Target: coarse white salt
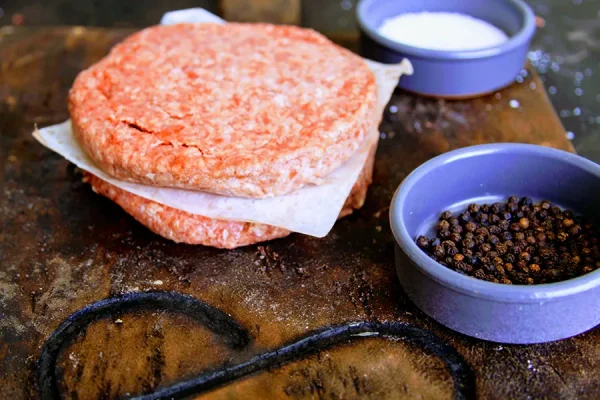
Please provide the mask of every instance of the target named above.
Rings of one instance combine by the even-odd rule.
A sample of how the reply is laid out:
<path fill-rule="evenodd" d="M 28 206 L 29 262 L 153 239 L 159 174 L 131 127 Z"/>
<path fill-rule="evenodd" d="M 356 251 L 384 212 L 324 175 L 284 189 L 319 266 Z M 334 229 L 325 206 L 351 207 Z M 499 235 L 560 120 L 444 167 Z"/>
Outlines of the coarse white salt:
<path fill-rule="evenodd" d="M 378 29 L 379 34 L 393 41 L 415 47 L 426 49 L 453 51 L 482 49 L 500 44 L 508 40 L 506 33 L 488 22 L 464 14 L 447 12 L 420 12 L 418 13 L 404 13 L 392 18 L 386 19 Z"/>

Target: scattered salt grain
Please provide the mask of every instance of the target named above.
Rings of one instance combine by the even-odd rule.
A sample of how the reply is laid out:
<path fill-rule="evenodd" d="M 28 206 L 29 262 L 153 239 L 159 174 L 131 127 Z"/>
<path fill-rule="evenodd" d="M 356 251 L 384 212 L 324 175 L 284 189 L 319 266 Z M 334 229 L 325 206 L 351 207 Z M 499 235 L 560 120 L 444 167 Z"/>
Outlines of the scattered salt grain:
<path fill-rule="evenodd" d="M 575 89 L 575 92 L 576 96 L 581 96 L 583 93 L 583 89 L 578 87 L 578 88 Z"/>
<path fill-rule="evenodd" d="M 520 105 L 519 101 L 514 99 L 513 99 L 509 101 L 509 104 L 511 108 L 518 108 Z"/>
<path fill-rule="evenodd" d="M 566 136 L 568 140 L 573 140 L 575 138 L 575 134 L 571 131 L 567 131 L 569 132 L 566 132 Z"/>
<path fill-rule="evenodd" d="M 405 13 L 385 20 L 378 30 L 379 34 L 390 40 L 415 47 L 427 49 L 450 51 L 473 50 L 491 47 L 507 41 L 508 37 L 502 30 L 487 22 L 464 14 L 443 12 L 420 12 L 418 13 Z"/>

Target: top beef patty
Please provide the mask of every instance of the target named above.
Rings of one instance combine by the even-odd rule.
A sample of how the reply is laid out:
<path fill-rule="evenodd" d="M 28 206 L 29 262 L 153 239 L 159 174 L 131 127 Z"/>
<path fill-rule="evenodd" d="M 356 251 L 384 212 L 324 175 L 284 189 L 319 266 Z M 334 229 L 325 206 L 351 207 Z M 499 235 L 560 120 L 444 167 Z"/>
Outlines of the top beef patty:
<path fill-rule="evenodd" d="M 360 57 L 336 45 L 315 31 L 289 26 L 229 23 L 224 25 L 212 24 L 186 24 L 152 27 L 136 33 L 117 46 L 101 61 L 78 75 L 69 94 L 69 108 L 76 137 L 94 161 L 108 173 L 120 179 L 152 185 L 175 187 L 243 197 L 268 197 L 284 194 L 310 183 L 316 183 L 352 156 L 361 144 L 374 120 L 373 113 L 377 98 L 374 75 Z"/>

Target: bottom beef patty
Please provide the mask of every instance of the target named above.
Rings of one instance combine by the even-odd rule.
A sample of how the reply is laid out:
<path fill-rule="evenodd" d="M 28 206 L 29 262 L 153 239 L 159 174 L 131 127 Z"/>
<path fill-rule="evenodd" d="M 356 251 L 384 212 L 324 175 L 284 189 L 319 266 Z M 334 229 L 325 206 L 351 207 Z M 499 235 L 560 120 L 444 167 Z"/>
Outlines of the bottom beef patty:
<path fill-rule="evenodd" d="M 287 236 L 292 232 L 281 228 L 263 224 L 247 222 L 213 219 L 172 208 L 144 198 L 121 189 L 91 174 L 86 172 L 83 180 L 90 183 L 94 191 L 109 198 L 120 206 L 137 220 L 154 232 L 168 239 L 179 242 L 231 249 Z M 369 185 L 371 184 L 376 145 L 372 144 L 368 158 L 341 211 L 338 218 L 351 214 L 355 209 L 359 209 L 364 203 Z"/>

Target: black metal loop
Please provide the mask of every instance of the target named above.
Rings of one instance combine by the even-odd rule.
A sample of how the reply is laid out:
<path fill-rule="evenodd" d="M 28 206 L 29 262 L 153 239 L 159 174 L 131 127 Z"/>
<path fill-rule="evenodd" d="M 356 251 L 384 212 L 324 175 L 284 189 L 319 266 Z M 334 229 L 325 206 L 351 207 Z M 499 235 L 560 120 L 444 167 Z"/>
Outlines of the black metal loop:
<path fill-rule="evenodd" d="M 341 343 L 365 337 L 380 336 L 400 339 L 418 346 L 427 352 L 440 358 L 446 365 L 453 379 L 456 399 L 470 399 L 475 397 L 474 380 L 470 369 L 460 354 L 452 347 L 442 341 L 435 335 L 422 329 L 404 323 L 392 322 L 381 323 L 364 321 L 334 326 L 312 332 L 283 346 L 279 349 L 261 354 L 239 364 L 218 369 L 134 398 L 143 400 L 166 399 L 176 399 L 199 394 L 253 373 L 299 360 Z M 42 399 L 61 399 L 56 372 L 56 364 L 62 350 L 66 347 L 95 320 L 108 316 L 143 309 L 154 309 L 182 313 L 195 319 L 221 338 L 231 349 L 240 350 L 248 347 L 252 340 L 247 330 L 231 317 L 213 306 L 191 296 L 175 292 L 136 292 L 96 302 L 76 312 L 66 319 L 46 341 L 37 362 L 37 383 Z"/>

